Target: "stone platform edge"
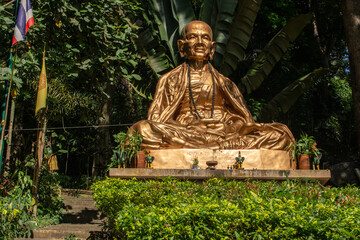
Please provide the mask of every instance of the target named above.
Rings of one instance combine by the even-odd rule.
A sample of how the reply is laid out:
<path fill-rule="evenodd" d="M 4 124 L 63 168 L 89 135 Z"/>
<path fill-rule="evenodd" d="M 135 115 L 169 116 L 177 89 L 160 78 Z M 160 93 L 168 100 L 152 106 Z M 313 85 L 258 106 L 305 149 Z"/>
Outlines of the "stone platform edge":
<path fill-rule="evenodd" d="M 113 178 L 132 179 L 130 178 L 145 179 L 152 179 L 170 177 L 181 179 L 198 180 L 203 180 L 211 178 L 221 178 L 243 180 L 247 179 L 266 180 L 270 180 L 283 181 L 288 179 L 290 180 L 299 178 L 318 179 L 323 186 L 331 178 L 331 174 L 330 170 L 273 170 L 251 169 L 243 169 L 245 170 L 238 169 L 234 170 L 222 169 L 213 170 L 203 169 L 162 169 L 140 168 L 111 168 L 109 172 L 109 177 Z"/>

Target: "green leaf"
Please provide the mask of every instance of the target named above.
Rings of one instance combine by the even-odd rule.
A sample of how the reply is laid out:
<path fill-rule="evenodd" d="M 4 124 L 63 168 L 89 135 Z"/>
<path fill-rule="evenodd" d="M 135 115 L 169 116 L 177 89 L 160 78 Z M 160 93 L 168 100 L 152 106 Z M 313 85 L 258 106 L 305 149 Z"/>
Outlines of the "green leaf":
<path fill-rule="evenodd" d="M 121 72 L 126 75 L 128 74 L 128 70 L 125 68 L 121 66 L 120 65 Z"/>
<path fill-rule="evenodd" d="M 167 57 L 165 53 L 161 53 L 161 52 L 159 53 L 152 56 L 151 57 L 150 55 L 148 60 L 151 67 L 156 73 L 160 73 L 170 68 L 170 64 Z"/>
<path fill-rule="evenodd" d="M 235 230 L 235 234 L 236 240 L 240 240 L 243 239 L 240 234 L 236 231 Z"/>
<path fill-rule="evenodd" d="M 153 22 L 147 19 L 147 26 L 143 26 L 144 30 L 140 32 L 138 38 L 136 42 L 138 48 L 142 50 L 142 55 L 146 56 L 149 64 L 153 71 L 158 75 L 166 71 L 170 70 L 171 65 L 168 57 L 166 48 L 162 46 L 157 36 L 158 32 L 153 28 Z"/>
<path fill-rule="evenodd" d="M 270 101 L 260 112 L 258 118 L 257 116 L 257 121 L 264 122 L 269 122 L 275 120 L 282 113 L 286 113 L 301 95 L 310 88 L 317 79 L 324 75 L 328 70 L 321 68 L 319 68 L 308 74 L 300 78 L 289 85 L 285 88 Z"/>
<path fill-rule="evenodd" d="M 179 39 L 180 33 L 183 27 L 190 21 L 195 20 L 195 15 L 193 11 L 191 1 L 189 0 L 153 0 L 152 4 L 154 11 L 154 16 L 156 23 L 157 23 L 161 38 L 163 40 L 167 43 L 173 60 L 176 66 L 178 61 L 177 48 L 177 40 Z"/>
<path fill-rule="evenodd" d="M 205 0 L 201 8 L 200 13 L 200 20 L 207 22 L 213 30 L 213 38 L 216 43 L 216 48 L 213 60 L 213 64 L 215 68 L 219 69 L 222 62 L 222 57 L 225 52 L 227 42 L 229 38 L 230 34 L 230 30 L 237 4 L 237 1 L 223 1 Z"/>
<path fill-rule="evenodd" d="M 245 52 L 253 30 L 253 26 L 259 10 L 262 0 L 243 0 L 239 2 L 235 15 L 235 16 L 231 24 L 230 35 L 226 45 L 226 47 L 224 55 L 218 54 L 217 56 L 218 60 L 216 61 L 221 62 L 220 67 L 220 71 L 223 75 L 228 76 L 234 71 L 237 67 L 238 62 L 243 60 L 245 56 Z"/>
<path fill-rule="evenodd" d="M 171 2 L 167 0 L 153 0 L 153 8 L 155 11 L 155 16 L 154 14 L 155 22 L 157 23 L 161 39 L 165 41 L 169 48 L 171 56 L 175 61 L 174 60 L 175 64 L 177 62 L 176 53 L 175 55 L 176 44 L 172 41 L 171 40 L 171 36 L 178 34 L 178 23 L 174 17 L 173 17 Z"/>
<path fill-rule="evenodd" d="M 293 42 L 301 32 L 304 27 L 311 21 L 312 14 L 302 14 L 291 20 L 282 30 L 277 33 L 274 37 L 267 45 L 255 61 L 247 73 L 242 79 L 238 87 L 244 92 L 245 90 L 249 94 L 259 87 L 266 78 L 270 73 L 273 68 L 287 50 L 290 45 L 290 42 Z"/>
<path fill-rule="evenodd" d="M 151 100 L 153 100 L 152 96 L 151 95 L 149 96 L 145 93 L 146 92 L 142 90 L 144 89 L 139 88 L 131 82 L 129 81 L 130 86 L 134 89 L 137 94 L 144 98 Z"/>
<path fill-rule="evenodd" d="M 222 62 L 222 58 L 225 53 L 226 49 L 226 45 L 228 41 L 230 34 L 231 23 L 233 22 L 234 15 L 238 1 L 217 1 L 209 0 L 204 2 L 200 10 L 200 19 L 203 21 L 208 23 L 213 30 L 214 40 L 216 43 L 216 47 L 213 62 L 214 67 L 218 69 L 220 68 Z"/>
<path fill-rule="evenodd" d="M 182 30 L 185 26 L 188 23 L 194 20 L 195 20 L 195 15 L 193 10 L 192 5 L 190 0 L 172 0 L 171 2 L 172 6 L 172 10 L 173 16 L 178 22 L 178 32 L 180 36 Z M 177 41 L 177 39 L 174 40 Z"/>
<path fill-rule="evenodd" d="M 136 80 L 141 80 L 141 76 L 137 74 L 132 74 L 132 77 Z"/>

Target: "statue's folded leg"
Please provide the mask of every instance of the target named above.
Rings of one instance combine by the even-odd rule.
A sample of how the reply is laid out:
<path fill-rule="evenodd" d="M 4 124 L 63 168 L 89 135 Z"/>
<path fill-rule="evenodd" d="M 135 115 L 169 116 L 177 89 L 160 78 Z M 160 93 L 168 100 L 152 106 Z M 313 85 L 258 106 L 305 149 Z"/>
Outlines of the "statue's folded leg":
<path fill-rule="evenodd" d="M 278 123 L 272 123 L 268 124 L 260 123 L 248 123 L 241 126 L 237 132 L 226 137 L 204 130 L 184 125 L 157 122 L 148 120 L 143 120 L 132 126 L 131 130 L 135 130 L 143 136 L 142 149 L 163 149 L 190 148 L 194 149 L 198 148 L 221 149 L 260 149 L 285 150 L 294 140 L 294 139 L 290 131 L 285 125 Z"/>
<path fill-rule="evenodd" d="M 249 123 L 242 126 L 237 134 L 233 135 L 220 144 L 220 149 L 262 149 L 281 150 L 285 150 L 290 144 L 294 142 L 294 138 L 287 126 L 279 123 L 271 123 L 267 124 L 261 123 Z"/>
<path fill-rule="evenodd" d="M 133 125 L 130 130 L 131 131 L 135 130 L 136 131 L 143 136 L 142 148 L 146 149 L 175 148 L 198 148 L 199 144 L 201 144 L 201 139 L 195 136 L 193 132 L 188 130 L 185 126 L 177 125 L 169 123 L 161 123 L 153 121 L 147 120 L 142 120 Z"/>
<path fill-rule="evenodd" d="M 141 145 L 145 145 L 152 149 L 153 148 L 159 148 L 163 141 L 162 140 L 162 136 L 160 133 L 156 132 L 153 131 L 151 122 L 153 121 L 143 120 L 136 123 L 130 128 L 130 132 L 136 131 L 137 132 L 142 135 L 143 139 L 143 144 Z"/>

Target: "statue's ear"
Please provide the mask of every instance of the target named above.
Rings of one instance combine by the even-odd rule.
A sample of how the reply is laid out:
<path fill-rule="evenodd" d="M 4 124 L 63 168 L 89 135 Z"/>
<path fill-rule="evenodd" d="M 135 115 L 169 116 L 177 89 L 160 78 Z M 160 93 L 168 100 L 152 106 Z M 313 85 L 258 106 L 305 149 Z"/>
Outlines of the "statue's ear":
<path fill-rule="evenodd" d="M 216 43 L 217 42 L 213 41 L 211 46 L 210 49 L 210 54 L 209 59 L 212 60 L 213 58 L 213 56 L 215 52 L 216 47 Z"/>
<path fill-rule="evenodd" d="M 186 57 L 185 56 L 184 47 L 184 41 L 183 39 L 179 39 L 177 42 L 178 47 L 181 59 L 182 58 Z"/>

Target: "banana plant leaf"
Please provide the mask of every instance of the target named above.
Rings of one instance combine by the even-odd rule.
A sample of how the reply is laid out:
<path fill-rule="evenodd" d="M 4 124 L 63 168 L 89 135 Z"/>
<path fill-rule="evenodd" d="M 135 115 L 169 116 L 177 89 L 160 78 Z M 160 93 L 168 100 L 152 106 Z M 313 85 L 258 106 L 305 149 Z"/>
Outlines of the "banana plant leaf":
<path fill-rule="evenodd" d="M 293 42 L 298 36 L 301 32 L 304 27 L 309 23 L 312 17 L 312 14 L 308 14 L 302 14 L 291 20 L 289 22 L 283 29 L 276 34 L 274 38 L 270 41 L 257 58 L 245 76 L 241 80 L 238 86 L 244 93 L 245 89 L 248 94 L 249 94 L 259 87 L 266 78 L 270 73 L 276 64 L 287 50 L 290 45 L 290 42 Z"/>
<path fill-rule="evenodd" d="M 216 48 L 213 60 L 213 64 L 215 68 L 219 69 L 222 62 L 222 57 L 225 53 L 227 44 L 230 34 L 230 30 L 236 8 L 238 1 L 230 0 L 205 0 L 202 5 L 200 11 L 199 19 L 209 24 L 213 31 L 213 38 L 216 43 Z"/>
<path fill-rule="evenodd" d="M 245 52 L 253 30 L 253 26 L 259 10 L 262 0 L 240 0 L 235 15 L 235 16 L 232 22 L 230 30 L 230 35 L 227 43 L 226 48 L 224 55 L 217 54 L 217 61 L 221 62 L 220 71 L 223 75 L 228 76 L 237 68 L 238 62 L 243 60 L 245 56 Z"/>
<path fill-rule="evenodd" d="M 195 19 L 195 15 L 193 10 L 192 5 L 190 0 L 153 0 L 152 5 L 154 12 L 154 17 L 159 29 L 160 35 L 162 40 L 166 42 L 169 48 L 174 64 L 178 66 L 177 41 L 179 38 L 182 28 L 189 22 Z"/>
<path fill-rule="evenodd" d="M 151 30 L 149 27 L 139 33 L 138 37 L 136 41 L 136 44 L 141 51 L 143 55 L 145 55 L 150 66 L 157 75 L 159 76 L 159 72 L 160 73 L 167 71 L 172 67 L 173 67 L 170 60 L 166 54 L 166 49 L 161 45 L 159 40 L 153 36 L 156 36 L 156 32 Z"/>
<path fill-rule="evenodd" d="M 129 84 L 136 93 L 140 96 L 146 99 L 153 100 L 153 96 L 150 94 L 149 96 L 147 93 L 144 89 L 137 84 L 133 82 L 129 81 Z"/>
<path fill-rule="evenodd" d="M 301 95 L 311 87 L 316 80 L 322 76 L 328 71 L 327 69 L 319 68 L 308 74 L 298 79 L 286 87 L 269 102 L 260 112 L 258 116 L 254 116 L 255 120 L 261 122 L 269 122 L 276 119 L 279 115 L 286 113 L 293 105 Z"/>

